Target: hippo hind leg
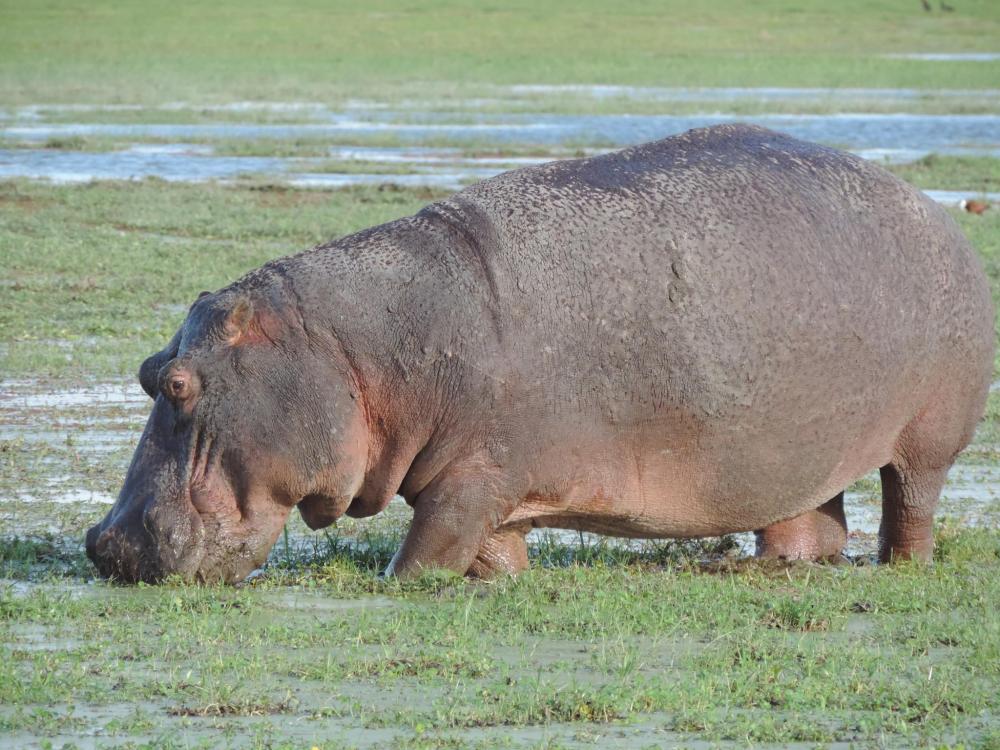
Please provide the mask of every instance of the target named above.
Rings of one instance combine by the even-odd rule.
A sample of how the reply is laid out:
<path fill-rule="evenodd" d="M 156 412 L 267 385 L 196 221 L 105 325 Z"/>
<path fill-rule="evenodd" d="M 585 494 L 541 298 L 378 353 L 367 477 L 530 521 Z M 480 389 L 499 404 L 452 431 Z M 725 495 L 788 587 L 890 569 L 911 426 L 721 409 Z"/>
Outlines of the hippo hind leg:
<path fill-rule="evenodd" d="M 794 560 L 800 559 L 813 560 L 837 558 L 846 544 L 847 528 L 843 505 L 843 491 L 818 508 L 790 519 L 778 522 L 756 532 L 756 557 Z"/>
<path fill-rule="evenodd" d="M 879 557 L 882 562 L 904 559 L 930 560 L 933 550 L 933 516 L 941 490 L 945 482 L 948 466 L 930 470 L 917 470 L 898 464 L 890 464 L 880 468 L 883 498 L 881 522 L 879 532 Z"/>
<path fill-rule="evenodd" d="M 985 398 L 987 386 L 983 385 L 981 399 L 969 398 L 967 391 L 939 394 L 937 399 L 908 424 L 898 437 L 892 460 L 880 469 L 883 497 L 881 522 L 879 532 L 879 558 L 884 562 L 902 559 L 930 560 L 933 550 L 933 517 L 947 473 L 958 454 L 971 440 Z"/>

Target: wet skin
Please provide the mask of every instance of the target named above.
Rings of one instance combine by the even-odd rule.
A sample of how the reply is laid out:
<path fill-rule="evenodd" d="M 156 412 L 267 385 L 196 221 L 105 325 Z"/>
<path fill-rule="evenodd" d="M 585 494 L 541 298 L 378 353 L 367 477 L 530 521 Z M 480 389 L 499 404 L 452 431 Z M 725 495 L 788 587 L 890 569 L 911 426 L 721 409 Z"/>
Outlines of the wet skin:
<path fill-rule="evenodd" d="M 381 511 L 398 491 L 415 508 L 411 528 L 388 572 L 406 576 L 434 566 L 482 576 L 524 569 L 524 535 L 531 527 L 552 526 L 634 537 L 698 537 L 756 529 L 759 555 L 819 558 L 838 554 L 846 534 L 840 493 L 855 479 L 878 467 L 883 479 L 882 557 L 928 557 L 933 513 L 947 469 L 970 439 L 986 398 L 993 361 L 993 311 L 985 278 L 964 237 L 941 208 L 883 170 L 854 157 L 757 128 L 720 125 L 613 154 L 522 169 L 485 181 L 416 214 L 266 265 L 227 288 L 197 300 L 173 342 L 143 365 L 139 378 L 156 402 L 116 506 L 88 535 L 88 551 L 102 573 L 126 580 L 155 580 L 172 571 L 200 579 L 238 580 L 262 562 L 293 506 L 312 528 Z"/>

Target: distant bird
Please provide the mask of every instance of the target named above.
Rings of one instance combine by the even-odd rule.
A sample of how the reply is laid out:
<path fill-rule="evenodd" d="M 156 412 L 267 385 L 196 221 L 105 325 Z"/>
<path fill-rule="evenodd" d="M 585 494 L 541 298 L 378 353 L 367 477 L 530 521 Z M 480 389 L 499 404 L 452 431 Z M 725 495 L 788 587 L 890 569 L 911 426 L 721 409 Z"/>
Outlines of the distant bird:
<path fill-rule="evenodd" d="M 940 8 L 943 12 L 951 12 L 956 9 L 952 6 L 948 5 L 944 0 L 940 0 L 939 4 Z"/>
<path fill-rule="evenodd" d="M 988 202 L 974 199 L 970 200 L 963 199 L 959 204 L 959 207 L 967 212 L 979 215 L 986 211 L 990 206 Z"/>
<path fill-rule="evenodd" d="M 932 7 L 929 1 L 927 0 L 921 0 L 922 6 L 925 11 L 930 12 L 932 11 Z"/>

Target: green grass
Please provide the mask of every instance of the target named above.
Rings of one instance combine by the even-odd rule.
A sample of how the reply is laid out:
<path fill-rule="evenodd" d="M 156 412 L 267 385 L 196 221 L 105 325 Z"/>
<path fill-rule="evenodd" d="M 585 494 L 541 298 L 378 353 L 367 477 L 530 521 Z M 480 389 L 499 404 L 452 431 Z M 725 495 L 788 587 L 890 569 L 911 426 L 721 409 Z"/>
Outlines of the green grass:
<path fill-rule="evenodd" d="M 426 191 L 371 188 L 329 192 L 292 190 L 264 185 L 243 189 L 155 182 L 94 184 L 84 187 L 53 187 L 24 181 L 0 183 L 0 254 L 5 258 L 5 277 L 0 288 L 0 344 L 3 348 L 5 375 L 64 376 L 71 373 L 107 376 L 134 372 L 140 360 L 168 340 L 201 289 L 217 289 L 271 258 L 303 250 L 317 243 L 418 210 L 436 194 Z"/>
<path fill-rule="evenodd" d="M 474 91 L 488 84 L 579 83 L 691 86 L 771 86 L 965 88 L 995 88 L 1000 63 L 936 62 L 884 59 L 884 53 L 995 51 L 1000 31 L 1000 6 L 990 0 L 961 0 L 954 13 L 925 12 L 913 0 L 821 2 L 817 0 L 771 0 L 762 4 L 725 0 L 696 6 L 678 0 L 652 5 L 638 0 L 609 4 L 588 0 L 492 5 L 464 0 L 450 0 L 416 6 L 392 0 L 365 3 L 224 1 L 212 4 L 130 0 L 124 2 L 51 0 L 25 4 L 5 0 L 0 11 L 0 100 L 7 104 L 67 101 L 102 102 L 224 101 L 259 99 L 328 101 L 349 95 L 397 100 L 430 90 L 442 93 Z"/>
<path fill-rule="evenodd" d="M 380 736 L 423 737 L 430 747 L 445 747 L 457 737 L 490 737 L 493 731 L 518 741 L 535 725 L 566 737 L 575 731 L 632 732 L 652 747 L 658 734 L 723 742 L 849 742 L 936 747 L 945 741 L 975 743 L 997 730 L 1000 629 L 989 605 L 1000 597 L 1000 536 L 997 532 L 946 529 L 939 534 L 936 565 L 885 568 L 741 564 L 707 573 L 690 553 L 665 564 L 650 557 L 537 567 L 520 577 L 482 585 L 435 573 L 407 583 L 373 578 L 368 558 L 341 549 L 307 558 L 241 589 L 181 586 L 118 588 L 102 584 L 84 589 L 50 584 L 18 592 L 0 585 L 0 624 L 6 657 L 0 661 L 0 728 L 51 737 L 87 728 L 147 737 L 172 727 L 190 732 L 243 731 L 255 720 L 273 742 L 304 721 L 314 737 L 348 737 L 361 746 L 374 746 Z M 123 720 L 117 716 L 122 694 L 141 710 Z"/>
<path fill-rule="evenodd" d="M 968 190 L 971 198 L 978 192 L 989 192 L 1000 191 L 1000 159 L 981 157 L 967 157 L 941 156 L 932 154 L 910 164 L 890 166 L 890 170 L 912 184 L 925 189 Z"/>

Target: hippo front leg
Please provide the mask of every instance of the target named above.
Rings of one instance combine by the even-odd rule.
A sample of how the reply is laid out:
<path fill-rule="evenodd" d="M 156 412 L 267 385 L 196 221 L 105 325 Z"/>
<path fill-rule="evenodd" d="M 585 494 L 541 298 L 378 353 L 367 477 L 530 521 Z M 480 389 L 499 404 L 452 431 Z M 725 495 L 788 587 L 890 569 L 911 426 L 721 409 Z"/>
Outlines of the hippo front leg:
<path fill-rule="evenodd" d="M 529 567 L 525 535 L 529 527 L 506 527 L 500 529 L 485 540 L 467 574 L 471 577 L 487 579 L 505 575 L 516 575 Z"/>
<path fill-rule="evenodd" d="M 414 516 L 404 541 L 384 573 L 403 578 L 415 576 L 428 569 L 446 569 L 462 575 L 467 573 L 478 574 L 472 568 L 484 546 L 491 549 L 493 534 L 510 511 L 509 504 L 502 499 L 491 477 L 464 471 L 453 471 L 445 478 L 435 482 L 419 494 L 414 503 Z"/>

